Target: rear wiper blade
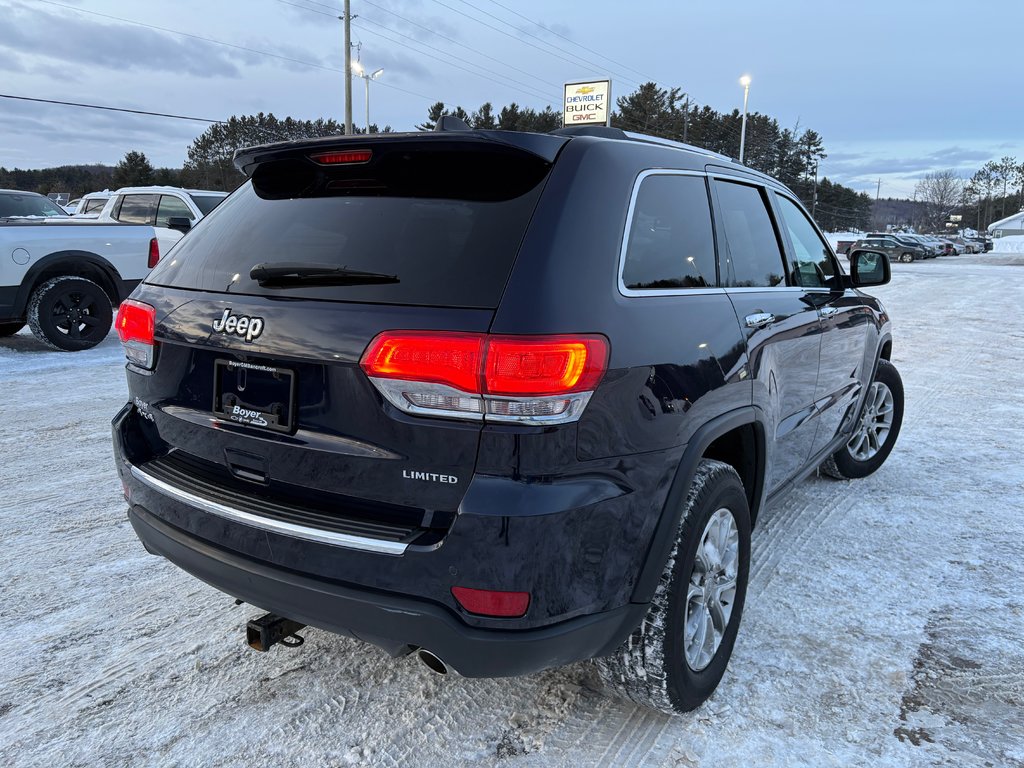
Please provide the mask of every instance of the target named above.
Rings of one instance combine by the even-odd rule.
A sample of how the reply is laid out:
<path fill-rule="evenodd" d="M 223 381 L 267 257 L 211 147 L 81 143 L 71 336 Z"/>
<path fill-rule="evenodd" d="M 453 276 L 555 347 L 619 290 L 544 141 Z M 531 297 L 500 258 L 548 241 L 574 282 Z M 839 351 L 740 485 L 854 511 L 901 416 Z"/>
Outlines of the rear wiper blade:
<path fill-rule="evenodd" d="M 340 267 L 327 264 L 284 262 L 254 264 L 248 276 L 263 286 L 312 285 L 350 285 L 399 283 L 397 275 L 348 269 L 345 265 Z"/>

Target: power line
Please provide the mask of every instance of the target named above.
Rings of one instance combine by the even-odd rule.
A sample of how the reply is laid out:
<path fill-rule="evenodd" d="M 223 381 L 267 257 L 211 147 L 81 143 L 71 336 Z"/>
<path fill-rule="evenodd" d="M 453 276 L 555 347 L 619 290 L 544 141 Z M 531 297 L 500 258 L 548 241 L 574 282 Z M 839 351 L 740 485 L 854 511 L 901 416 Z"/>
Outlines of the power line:
<path fill-rule="evenodd" d="M 304 61 L 271 52 L 251 48 L 165 27 L 88 10 L 50 0 L 37 0 L 37 1 L 83 14 L 87 14 L 111 20 L 178 35 L 255 54 L 266 56 L 293 63 L 329 71 L 338 71 L 337 69 L 313 62 Z"/>
<path fill-rule="evenodd" d="M 519 28 L 507 21 L 465 0 L 457 0 L 462 4 L 471 8 L 511 28 L 516 31 L 533 39 L 551 48 L 555 48 L 555 46 L 537 35 Z M 590 66 L 600 69 L 607 69 L 606 65 L 577 56 L 576 58 L 577 62 L 582 62 Z M 622 79 L 635 85 L 640 85 L 640 82 L 632 78 L 622 76 Z"/>
<path fill-rule="evenodd" d="M 501 3 L 496 0 L 489 0 L 487 1 L 502 8 L 524 20 L 524 22 L 528 22 L 532 25 L 539 27 L 547 33 L 563 40 L 569 44 L 586 51 L 590 53 L 597 53 L 586 46 L 581 44 L 562 34 L 546 27 L 535 19 L 524 15 L 515 9 Z M 657 84 L 655 79 L 627 65 L 621 61 L 617 61 L 609 56 L 601 54 L 603 59 L 605 58 L 616 66 L 640 76 L 646 81 Z M 629 82 L 640 84 L 629 78 L 625 78 Z M 536 36 L 530 36 L 542 41 L 544 39 Z M 482 13 L 487 12 L 481 8 L 476 8 Z M 611 74 L 622 75 L 623 73 L 613 73 Z M 524 34 L 528 34 L 523 30 L 519 30 Z"/>
<path fill-rule="evenodd" d="M 520 18 L 534 25 L 582 50 L 590 50 L 570 38 L 555 31 L 511 8 L 495 0 L 487 0 L 491 3 L 498 6 Z M 658 82 L 654 79 L 634 68 L 612 59 L 604 55 L 604 58 L 608 61 L 636 74 L 648 81 L 657 83 Z"/>
<path fill-rule="evenodd" d="M 343 69 L 312 62 L 301 60 L 275 53 L 226 42 L 152 24 L 87 10 L 51 0 L 37 0 L 37 1 L 76 12 L 96 16 L 123 23 L 148 28 L 197 40 L 281 60 L 300 65 L 331 72 L 345 74 Z M 379 85 L 433 102 L 439 101 L 439 99 L 412 91 L 384 82 L 378 82 Z M 285 0 L 278 0 L 289 5 L 295 5 Z M 323 13 L 310 8 L 305 9 L 314 12 Z"/>
<path fill-rule="evenodd" d="M 494 61 L 514 71 L 521 73 L 542 83 L 556 87 L 561 85 L 545 79 L 520 68 L 513 66 L 502 60 L 485 53 L 423 25 L 369 0 L 360 0 L 363 4 L 372 6 L 386 12 L 407 23 L 424 30 L 438 37 L 468 50 L 489 60 Z"/>
<path fill-rule="evenodd" d="M 537 50 L 566 62 L 578 67 L 582 59 L 571 59 L 524 40 L 508 32 L 460 10 L 440 0 L 433 0 L 436 4 L 440 5 L 481 25 L 493 30 L 514 40 Z M 508 23 L 501 19 L 490 14 L 485 11 L 480 12 L 491 16 L 508 25 Z M 637 81 L 626 78 L 627 82 L 637 83 Z M 584 62 L 596 67 L 601 65 L 595 65 L 591 62 Z"/>
<path fill-rule="evenodd" d="M 400 42 L 373 30 L 367 29 L 362 23 L 369 23 L 390 33 L 406 39 L 416 45 L 436 51 L 441 54 L 470 65 L 476 69 L 468 69 L 433 55 L 417 50 L 418 54 L 432 58 L 444 64 L 455 67 L 470 74 L 483 77 L 478 69 L 522 86 L 529 90 L 525 90 L 503 83 L 498 83 L 507 86 L 534 98 L 546 99 L 549 97 L 538 92 L 532 85 L 508 76 L 500 72 L 482 66 L 465 58 L 460 57 L 424 42 L 418 40 L 411 36 L 390 28 L 381 23 L 365 17 L 360 17 L 360 22 L 352 25 L 371 34 L 375 34 L 398 45 L 404 45 Z M 297 4 L 286 0 L 277 0 L 278 2 L 314 13 L 329 17 L 333 15 L 322 11 Z M 386 11 L 393 13 L 387 9 L 364 0 L 368 4 Z M 416 26 L 421 26 L 398 15 L 392 14 Z M 316 3 L 325 7 L 331 7 L 320 3 Z M 481 54 L 488 58 L 493 58 L 485 54 Z M 531 77 L 536 77 L 528 73 L 524 73 Z M 473 52 L 480 53 L 470 48 Z M 493 59 L 501 63 L 499 59 Z"/>
<path fill-rule="evenodd" d="M 417 50 L 417 54 L 428 57 L 471 74 L 490 80 L 491 79 L 473 70 L 446 60 L 432 54 Z M 354 26 L 370 34 L 375 35 L 398 45 L 404 45 L 401 41 L 395 39 L 375 30 L 366 27 L 359 23 L 353 23 Z M 548 97 L 537 92 L 502 83 L 499 84 L 511 89 L 516 90 L 529 96 L 543 100 L 548 99 Z M 414 41 L 418 45 L 424 45 L 424 44 Z"/>
<path fill-rule="evenodd" d="M 110 111 L 169 118 L 192 121 L 196 121 L 214 124 L 221 124 L 226 121 L 196 117 L 116 107 L 38 98 L 5 94 L 0 94 L 0 98 L 26 101 Z"/>

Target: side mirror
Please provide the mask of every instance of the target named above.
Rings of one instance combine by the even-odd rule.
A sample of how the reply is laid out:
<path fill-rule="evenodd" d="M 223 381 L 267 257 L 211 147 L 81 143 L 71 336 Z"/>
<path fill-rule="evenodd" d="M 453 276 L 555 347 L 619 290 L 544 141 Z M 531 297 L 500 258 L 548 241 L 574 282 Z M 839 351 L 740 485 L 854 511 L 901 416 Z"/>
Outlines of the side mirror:
<path fill-rule="evenodd" d="M 891 276 L 891 269 L 889 260 L 887 255 L 880 252 L 865 250 L 857 250 L 850 255 L 850 277 L 853 287 L 864 287 L 880 285 L 890 282 Z"/>
<path fill-rule="evenodd" d="M 179 217 L 173 216 L 168 218 L 167 223 L 168 228 L 177 230 L 185 234 L 192 228 L 191 220 L 187 217 Z"/>

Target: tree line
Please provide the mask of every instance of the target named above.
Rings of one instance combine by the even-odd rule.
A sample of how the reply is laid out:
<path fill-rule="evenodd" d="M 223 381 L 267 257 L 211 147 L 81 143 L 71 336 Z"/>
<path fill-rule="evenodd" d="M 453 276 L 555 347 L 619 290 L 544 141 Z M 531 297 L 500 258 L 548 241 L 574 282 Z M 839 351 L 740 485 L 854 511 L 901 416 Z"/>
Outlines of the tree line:
<path fill-rule="evenodd" d="M 872 202 L 870 196 L 824 178 L 817 179 L 817 164 L 827 157 L 822 138 L 816 131 L 795 126 L 785 129 L 770 115 L 748 112 L 744 156 L 745 165 L 776 178 L 791 188 L 814 214 L 820 226 L 827 230 L 867 228 L 871 222 Z M 740 110 L 724 113 L 694 102 L 679 88 L 665 89 L 654 83 L 645 83 L 631 93 L 618 98 L 610 120 L 613 127 L 682 142 L 734 158 L 738 156 L 742 118 Z M 461 118 L 472 128 L 547 132 L 561 127 L 562 113 L 549 107 L 542 110 L 523 108 L 513 103 L 496 111 L 490 101 L 471 113 L 461 106 L 449 108 L 441 101 L 429 107 L 426 121 L 416 126 L 420 130 L 432 130 L 443 115 Z"/>
<path fill-rule="evenodd" d="M 0 169 L 0 186 L 45 192 L 66 190 L 74 196 L 98 189 L 151 183 L 231 191 L 245 179 L 231 161 L 235 149 L 269 142 L 345 134 L 343 124 L 331 119 L 303 120 L 260 113 L 253 115 L 234 116 L 203 131 L 188 147 L 182 168 L 153 168 L 142 152 L 130 151 L 117 166 L 72 166 L 34 171 Z M 821 135 L 798 125 L 785 129 L 770 115 L 748 112 L 744 164 L 779 179 L 798 195 L 824 229 L 837 230 L 869 227 L 872 203 L 870 196 L 816 175 L 819 162 L 827 157 Z M 732 157 L 738 156 L 742 116 L 738 110 L 722 113 L 693 101 L 679 88 L 663 88 L 648 82 L 627 95 L 617 98 L 611 125 L 627 130 L 679 141 Z M 489 101 L 472 111 L 438 102 L 428 108 L 426 121 L 415 126 L 418 130 L 431 131 L 442 116 L 451 115 L 463 119 L 471 128 L 547 132 L 561 127 L 562 113 L 549 106 L 539 110 L 512 103 L 497 109 Z M 370 125 L 370 133 L 391 132 L 391 127 Z"/>

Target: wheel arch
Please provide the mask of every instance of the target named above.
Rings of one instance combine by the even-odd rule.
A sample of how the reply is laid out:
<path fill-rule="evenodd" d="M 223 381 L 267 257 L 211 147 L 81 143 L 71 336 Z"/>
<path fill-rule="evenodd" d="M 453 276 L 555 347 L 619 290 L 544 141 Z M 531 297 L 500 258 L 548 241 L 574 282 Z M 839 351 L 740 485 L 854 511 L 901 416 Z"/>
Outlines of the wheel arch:
<path fill-rule="evenodd" d="M 41 258 L 35 262 L 27 272 L 16 295 L 15 310 L 20 316 L 24 316 L 33 291 L 40 285 L 51 278 L 64 275 L 82 277 L 91 280 L 101 286 L 110 299 L 112 305 L 118 304 L 130 291 L 127 284 L 113 265 L 101 256 L 87 251 L 67 250 L 53 253 Z"/>
<path fill-rule="evenodd" d="M 700 461 L 706 458 L 715 459 L 732 465 L 740 476 L 746 491 L 753 525 L 765 498 L 764 487 L 766 460 L 766 432 L 762 414 L 755 406 L 748 406 L 722 415 L 705 424 L 696 431 L 687 446 L 678 467 L 652 538 L 651 544 L 633 594 L 633 602 L 649 602 L 653 596 L 675 542 L 674 532 L 678 528 L 682 513 L 682 505 Z"/>

